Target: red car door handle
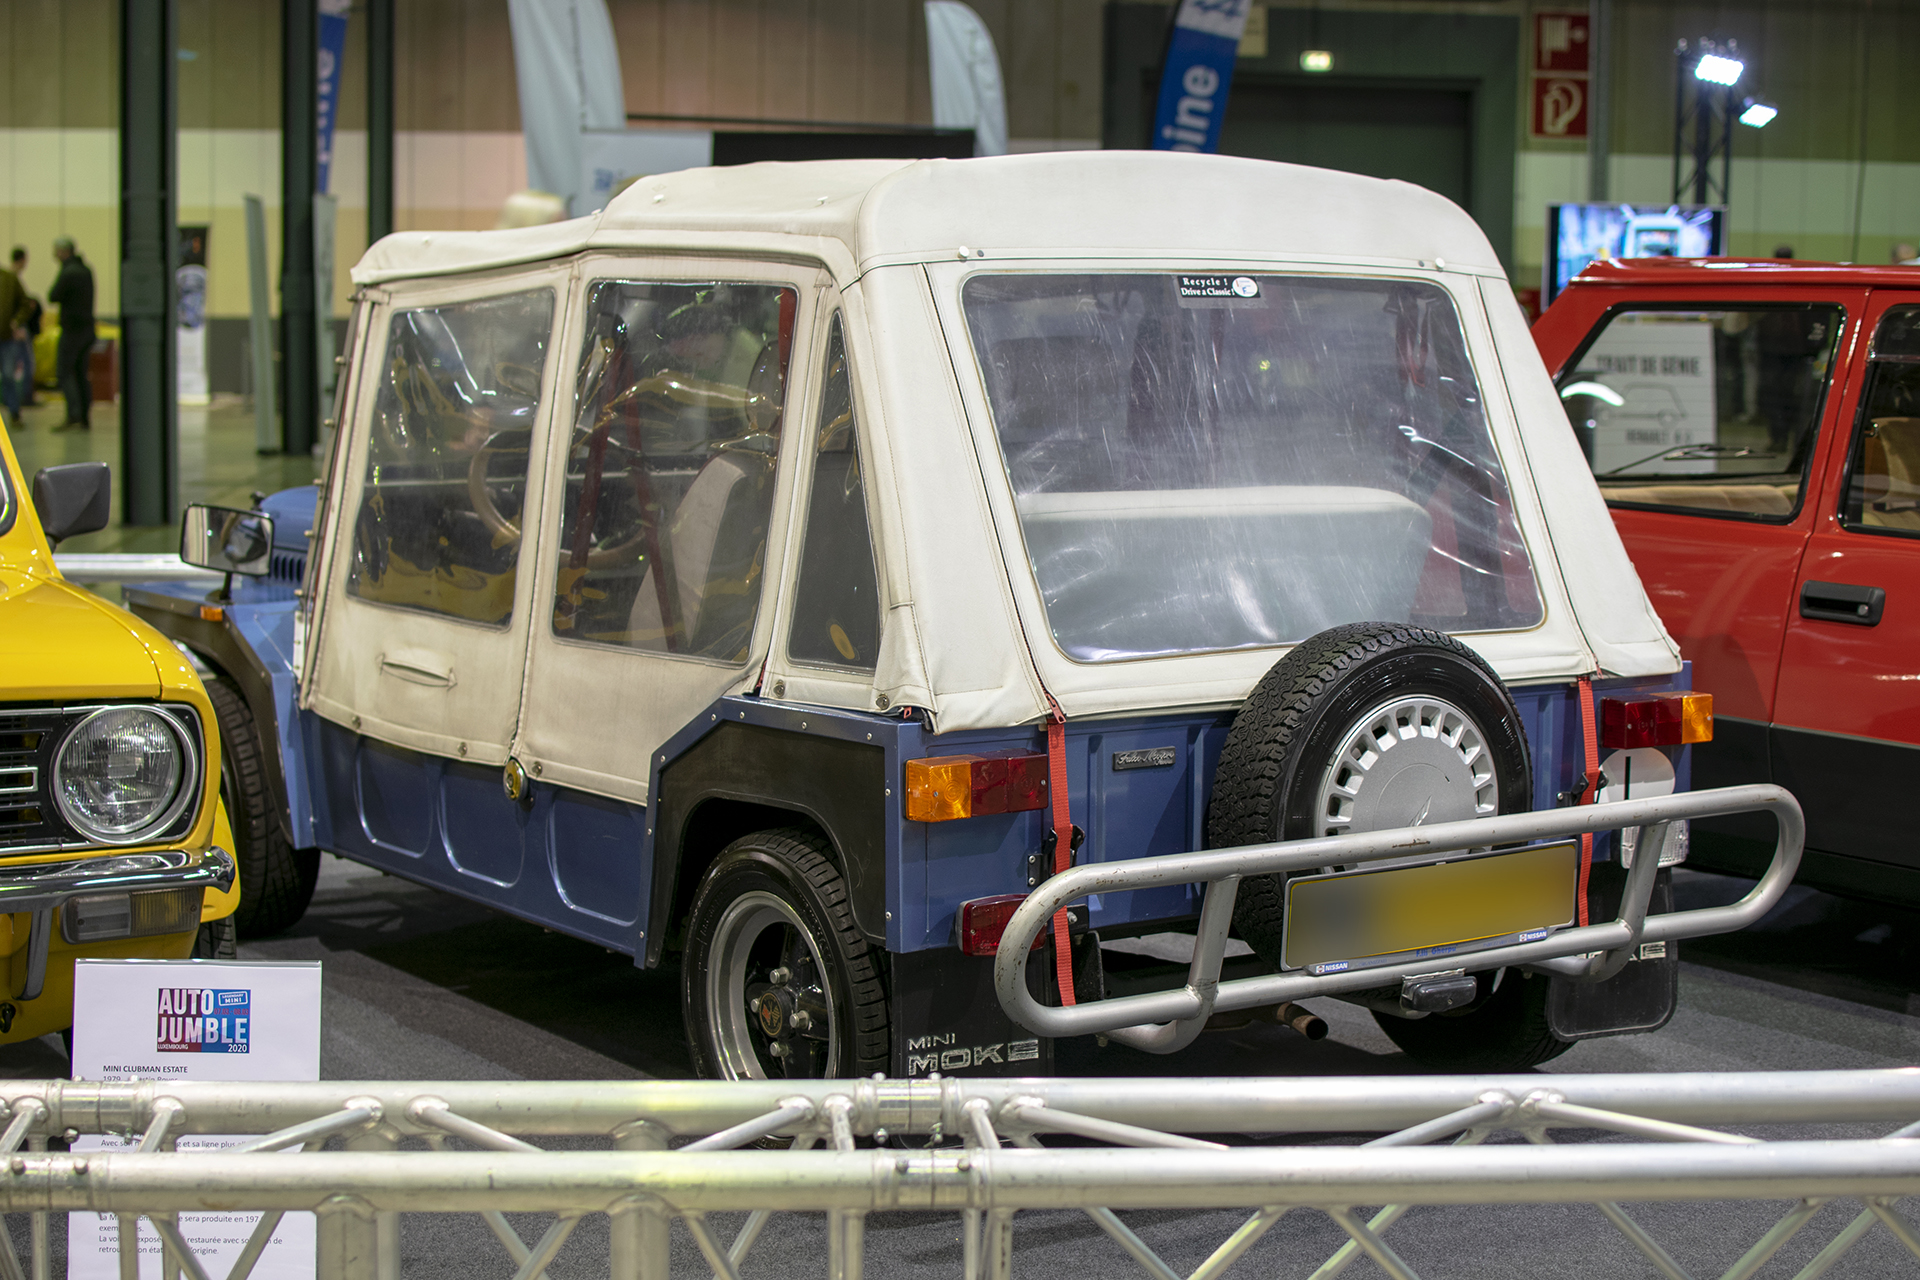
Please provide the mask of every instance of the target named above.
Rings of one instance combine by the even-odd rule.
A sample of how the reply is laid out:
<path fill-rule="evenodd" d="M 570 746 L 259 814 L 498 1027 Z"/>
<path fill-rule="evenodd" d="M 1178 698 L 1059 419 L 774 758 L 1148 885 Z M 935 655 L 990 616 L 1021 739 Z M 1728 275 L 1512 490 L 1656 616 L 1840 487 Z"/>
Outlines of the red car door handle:
<path fill-rule="evenodd" d="M 1885 600 L 1885 591 L 1877 587 L 1853 584 L 1807 581 L 1802 586 L 1799 609 L 1801 615 L 1805 618 L 1867 626 L 1877 625 L 1881 619 Z"/>

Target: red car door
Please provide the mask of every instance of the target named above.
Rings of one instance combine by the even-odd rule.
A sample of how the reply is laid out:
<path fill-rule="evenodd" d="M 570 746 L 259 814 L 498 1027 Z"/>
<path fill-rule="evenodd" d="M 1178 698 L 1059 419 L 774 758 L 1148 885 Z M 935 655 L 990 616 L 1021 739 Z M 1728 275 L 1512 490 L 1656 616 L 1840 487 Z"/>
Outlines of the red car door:
<path fill-rule="evenodd" d="M 1794 792 L 1808 815 L 1808 848 L 1847 854 L 1857 892 L 1883 892 L 1872 863 L 1920 868 L 1920 850 L 1906 818 L 1907 789 L 1920 781 L 1920 291 L 1876 290 L 1871 294 L 1864 329 L 1873 342 L 1856 340 L 1827 475 L 1795 586 L 1785 638 L 1772 737 L 1774 779 Z"/>
<path fill-rule="evenodd" d="M 1824 386 L 1848 327 L 1866 305 L 1863 288 L 1774 284 L 1759 288 L 1715 285 L 1709 294 L 1697 283 L 1569 290 L 1540 325 L 1543 351 L 1621 535 L 1654 605 L 1694 666 L 1693 686 L 1715 696 L 1716 738 L 1693 752 L 1693 786 L 1702 787 L 1768 780 L 1771 772 L 1768 725 L 1774 719 L 1781 650 L 1801 559 L 1816 518 L 1808 497 L 1822 482 L 1838 407 Z M 1589 308 L 1588 324 L 1574 329 L 1553 313 L 1571 305 Z M 1756 824 L 1726 832 L 1772 838 Z"/>

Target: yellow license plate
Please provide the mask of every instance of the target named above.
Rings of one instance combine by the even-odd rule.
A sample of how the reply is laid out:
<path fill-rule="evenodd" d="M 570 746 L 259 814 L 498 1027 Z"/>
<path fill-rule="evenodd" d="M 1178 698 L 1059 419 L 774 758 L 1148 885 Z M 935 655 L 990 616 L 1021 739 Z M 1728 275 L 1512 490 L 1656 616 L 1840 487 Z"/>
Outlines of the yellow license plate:
<path fill-rule="evenodd" d="M 1285 968 L 1319 968 L 1401 953 L 1442 954 L 1464 945 L 1538 932 L 1572 921 L 1578 870 L 1578 844 L 1568 842 L 1418 866 L 1296 878 L 1288 883 L 1283 957 Z"/>

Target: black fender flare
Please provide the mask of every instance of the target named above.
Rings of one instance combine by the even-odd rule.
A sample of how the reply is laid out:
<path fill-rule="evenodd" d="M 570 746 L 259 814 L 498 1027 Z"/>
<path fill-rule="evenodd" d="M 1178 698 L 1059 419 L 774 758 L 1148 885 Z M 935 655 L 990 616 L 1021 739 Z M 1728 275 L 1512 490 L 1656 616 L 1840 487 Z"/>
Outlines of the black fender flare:
<path fill-rule="evenodd" d="M 716 803 L 732 807 L 745 819 L 766 811 L 767 825 L 779 826 L 778 814 L 797 815 L 818 828 L 831 844 L 847 885 L 856 926 L 868 940 L 884 944 L 887 839 L 885 753 L 881 746 L 763 725 L 722 720 L 678 755 L 661 764 L 651 804 L 653 825 L 651 887 L 642 964 L 657 966 L 670 931 L 678 921 L 715 849 L 688 848 L 689 831 L 699 831 L 701 811 Z"/>

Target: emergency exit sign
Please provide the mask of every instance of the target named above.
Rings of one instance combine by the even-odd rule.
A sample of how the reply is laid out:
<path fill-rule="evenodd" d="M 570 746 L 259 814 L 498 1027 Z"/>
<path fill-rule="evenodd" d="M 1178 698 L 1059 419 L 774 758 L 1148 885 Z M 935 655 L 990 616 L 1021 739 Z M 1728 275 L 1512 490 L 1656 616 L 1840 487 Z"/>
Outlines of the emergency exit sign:
<path fill-rule="evenodd" d="M 1533 52 L 1531 69 L 1530 130 L 1535 138 L 1586 139 L 1590 65 L 1589 16 L 1584 12 L 1538 12 L 1533 15 Z"/>

